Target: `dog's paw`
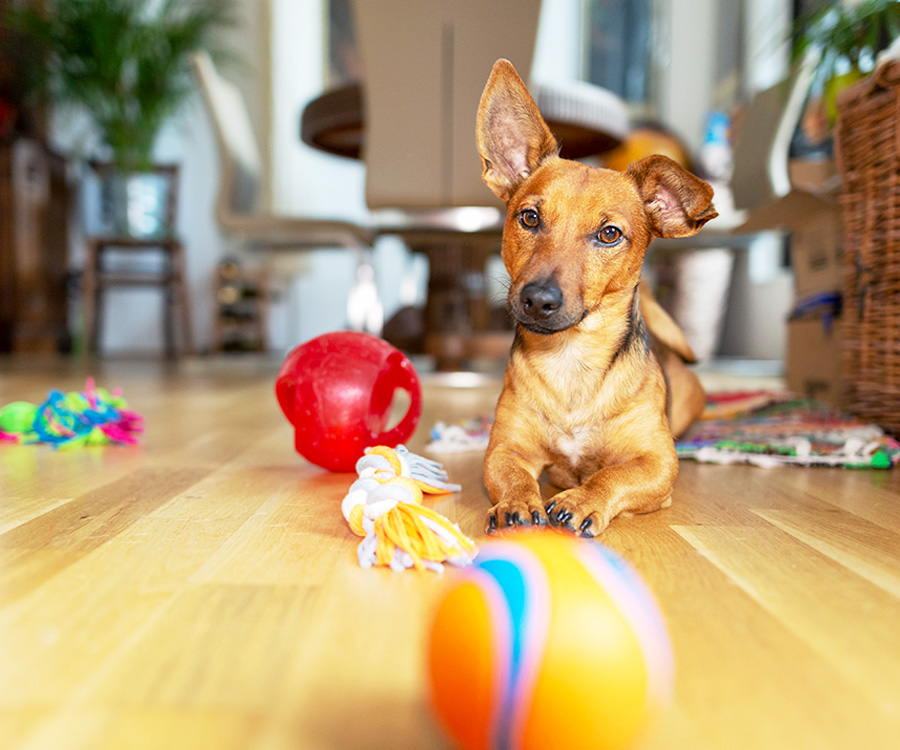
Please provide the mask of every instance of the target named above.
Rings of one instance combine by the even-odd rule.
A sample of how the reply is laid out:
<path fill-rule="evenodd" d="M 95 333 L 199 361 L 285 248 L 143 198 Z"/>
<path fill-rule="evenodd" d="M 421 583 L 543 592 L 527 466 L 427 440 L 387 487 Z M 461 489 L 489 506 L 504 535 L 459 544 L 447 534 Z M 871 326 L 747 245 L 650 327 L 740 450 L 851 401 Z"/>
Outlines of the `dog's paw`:
<path fill-rule="evenodd" d="M 530 503 L 523 501 L 501 501 L 488 512 L 485 532 L 490 535 L 496 534 L 506 529 L 513 529 L 527 527 L 546 526 L 549 520 L 540 503 Z"/>
<path fill-rule="evenodd" d="M 609 525 L 609 520 L 601 512 L 584 507 L 566 492 L 562 492 L 552 498 L 546 506 L 545 510 L 550 523 L 553 527 L 558 527 L 585 538 L 592 538 L 600 534 Z"/>

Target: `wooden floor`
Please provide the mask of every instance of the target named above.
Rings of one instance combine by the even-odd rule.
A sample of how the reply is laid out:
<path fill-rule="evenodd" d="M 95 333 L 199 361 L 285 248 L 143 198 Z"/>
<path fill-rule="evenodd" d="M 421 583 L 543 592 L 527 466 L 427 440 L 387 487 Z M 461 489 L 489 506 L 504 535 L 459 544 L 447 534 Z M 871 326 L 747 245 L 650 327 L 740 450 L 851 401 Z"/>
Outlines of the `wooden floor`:
<path fill-rule="evenodd" d="M 140 447 L 54 451 L 45 447 L 0 446 L 0 749 L 70 750 L 269 748 L 273 749 L 448 748 L 427 707 L 422 647 L 430 613 L 446 582 L 436 575 L 359 569 L 355 554 L 357 540 L 345 525 L 338 506 L 353 476 L 329 474 L 305 464 L 292 450 L 292 434 L 272 396 L 277 363 L 236 359 L 168 367 L 152 363 L 79 364 L 0 360 L 0 402 L 42 399 L 49 388 L 79 389 L 88 373 L 108 387 L 119 386 L 148 424 Z M 677 671 L 675 703 L 646 746 L 650 749 L 900 748 L 900 473 L 817 469 L 760 469 L 683 464 L 671 510 L 615 522 L 602 539 L 637 566 L 659 598 L 673 636 Z M 426 381 L 424 417 L 411 448 L 422 449 L 431 423 L 490 411 L 499 387 L 493 382 L 466 390 Z M 478 538 L 488 504 L 482 485 L 480 453 L 445 458 L 449 473 L 465 490 L 434 505 Z"/>

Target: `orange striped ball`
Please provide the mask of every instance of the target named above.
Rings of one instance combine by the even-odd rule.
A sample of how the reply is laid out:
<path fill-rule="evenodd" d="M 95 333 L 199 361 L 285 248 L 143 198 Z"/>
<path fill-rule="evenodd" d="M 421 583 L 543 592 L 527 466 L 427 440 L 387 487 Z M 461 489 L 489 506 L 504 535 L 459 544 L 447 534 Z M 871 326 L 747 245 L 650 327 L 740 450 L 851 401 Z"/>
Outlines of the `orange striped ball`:
<path fill-rule="evenodd" d="M 467 750 L 493 748 L 539 750 L 554 748 L 604 750 L 629 747 L 636 743 L 671 700 L 673 688 L 673 660 L 671 644 L 661 612 L 646 584 L 632 567 L 615 553 L 595 542 L 546 532 L 517 535 L 516 541 L 504 540 L 483 546 L 476 561 L 442 599 L 433 622 L 428 653 L 432 703 L 442 723 L 456 742 Z"/>

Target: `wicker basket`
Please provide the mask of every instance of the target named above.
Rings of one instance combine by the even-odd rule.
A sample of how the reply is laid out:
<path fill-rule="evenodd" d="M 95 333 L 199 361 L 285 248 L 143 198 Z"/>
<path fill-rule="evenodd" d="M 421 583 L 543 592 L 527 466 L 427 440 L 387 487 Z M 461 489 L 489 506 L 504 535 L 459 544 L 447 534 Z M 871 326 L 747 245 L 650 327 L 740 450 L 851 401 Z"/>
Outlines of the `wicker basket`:
<path fill-rule="evenodd" d="M 844 344 L 843 353 L 845 406 L 851 411 L 896 433 L 900 433 L 900 61 L 883 65 L 874 75 L 847 90 L 838 99 L 839 120 L 835 138 L 837 160 L 842 179 L 842 201 L 844 225 Z"/>

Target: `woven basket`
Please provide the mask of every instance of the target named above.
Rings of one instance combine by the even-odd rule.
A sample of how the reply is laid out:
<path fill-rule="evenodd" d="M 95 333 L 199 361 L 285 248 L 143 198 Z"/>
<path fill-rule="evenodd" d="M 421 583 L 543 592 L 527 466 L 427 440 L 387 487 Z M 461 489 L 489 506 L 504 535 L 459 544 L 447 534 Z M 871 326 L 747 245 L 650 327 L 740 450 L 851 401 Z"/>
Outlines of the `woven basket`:
<path fill-rule="evenodd" d="M 844 225 L 844 337 L 843 352 L 845 405 L 847 409 L 896 433 L 900 433 L 900 62 L 885 64 L 869 78 L 846 90 L 838 99 L 839 119 L 835 137 L 836 156 L 842 179 L 842 202 Z"/>

